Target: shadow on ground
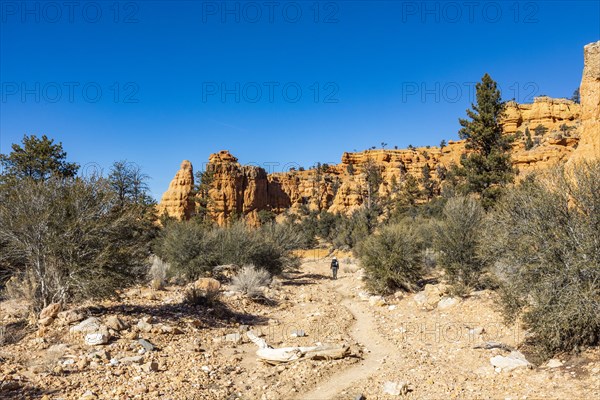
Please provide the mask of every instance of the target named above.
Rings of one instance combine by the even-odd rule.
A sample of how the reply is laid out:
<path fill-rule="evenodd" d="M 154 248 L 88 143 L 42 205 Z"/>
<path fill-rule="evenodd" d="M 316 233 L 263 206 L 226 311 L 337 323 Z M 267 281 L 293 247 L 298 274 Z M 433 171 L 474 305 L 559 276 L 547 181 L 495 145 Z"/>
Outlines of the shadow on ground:
<path fill-rule="evenodd" d="M 283 277 L 281 281 L 282 285 L 291 286 L 296 286 L 313 285 L 317 283 L 316 281 L 323 280 L 328 280 L 332 277 L 324 275 L 313 273 L 288 273 Z"/>
<path fill-rule="evenodd" d="M 259 316 L 246 313 L 242 313 L 232 310 L 225 304 L 219 301 L 213 301 L 208 304 L 193 305 L 185 303 L 149 305 L 125 304 L 121 304 L 105 307 L 89 307 L 79 310 L 86 315 L 99 317 L 106 314 L 117 313 L 124 314 L 136 318 L 151 316 L 155 319 L 156 323 L 176 323 L 183 319 L 189 319 L 200 320 L 202 328 L 212 328 L 227 327 L 233 324 L 259 325 L 266 324 L 269 319 Z"/>
<path fill-rule="evenodd" d="M 40 398 L 44 395 L 50 395 L 57 393 L 54 391 L 43 390 L 39 388 L 25 383 L 20 381 L 15 381 L 10 380 L 6 381 L 0 381 L 0 399 L 31 399 Z"/>

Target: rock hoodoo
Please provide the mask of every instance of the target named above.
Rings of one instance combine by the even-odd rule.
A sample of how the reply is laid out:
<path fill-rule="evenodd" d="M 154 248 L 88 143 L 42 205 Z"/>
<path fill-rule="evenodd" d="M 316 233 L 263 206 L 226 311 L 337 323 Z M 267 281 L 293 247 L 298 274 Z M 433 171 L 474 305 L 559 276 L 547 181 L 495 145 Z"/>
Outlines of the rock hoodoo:
<path fill-rule="evenodd" d="M 343 154 L 339 165 L 326 165 L 311 169 L 268 174 L 262 167 L 241 165 L 227 150 L 210 155 L 206 169 L 210 174 L 210 187 L 204 195 L 208 214 L 219 224 L 223 224 L 235 215 L 245 217 L 250 224 L 259 224 L 259 212 L 263 210 L 279 214 L 288 209 L 306 208 L 316 211 L 326 210 L 330 212 L 347 214 L 361 207 L 368 199 L 367 171 L 375 167 L 381 174 L 381 182 L 378 189 L 380 195 L 393 197 L 399 185 L 406 181 L 409 175 L 420 179 L 426 166 L 431 172 L 431 179 L 436 182 L 441 180 L 446 169 L 453 164 L 458 164 L 465 151 L 465 141 L 449 141 L 444 148 L 430 146 L 410 149 L 372 150 Z M 585 66 L 580 90 L 581 105 L 570 100 L 538 97 L 530 104 L 507 103 L 506 116 L 502 122 L 504 133 L 516 136 L 511 157 L 521 176 L 535 170 L 544 169 L 560 163 L 600 157 L 600 41 L 585 46 Z M 193 193 L 194 178 L 191 162 L 184 161 L 158 206 L 159 213 L 166 213 L 178 219 L 189 219 L 193 214 L 198 200 Z M 530 135 L 531 140 L 528 146 L 526 132 Z"/>
<path fill-rule="evenodd" d="M 581 138 L 579 146 L 574 153 L 572 158 L 574 161 L 600 157 L 600 41 L 589 44 L 584 47 L 584 69 L 580 88 L 581 108 Z"/>
<path fill-rule="evenodd" d="M 195 202 L 192 195 L 194 184 L 194 176 L 192 164 L 189 160 L 184 160 L 181 164 L 180 168 L 171 182 L 168 189 L 163 195 L 157 209 L 159 215 L 166 214 L 179 220 L 188 219 L 193 215 L 195 208 Z"/>

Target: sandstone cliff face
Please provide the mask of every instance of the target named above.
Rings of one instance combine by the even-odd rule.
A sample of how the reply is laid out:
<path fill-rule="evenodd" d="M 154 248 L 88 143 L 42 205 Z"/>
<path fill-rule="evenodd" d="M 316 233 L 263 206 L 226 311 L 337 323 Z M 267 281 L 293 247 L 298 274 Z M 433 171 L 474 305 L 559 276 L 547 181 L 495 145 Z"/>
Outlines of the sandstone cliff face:
<path fill-rule="evenodd" d="M 253 166 L 243 166 L 239 164 L 237 159 L 226 150 L 210 155 L 206 169 L 212 173 L 212 182 L 208 197 L 208 206 L 211 217 L 220 224 L 226 223 L 230 218 L 243 215 L 253 224 L 258 224 L 257 211 L 269 209 L 267 186 L 268 182 L 267 175 L 264 169 Z"/>
<path fill-rule="evenodd" d="M 189 160 L 184 160 L 174 178 L 171 182 L 168 189 L 163 195 L 161 200 L 157 208 L 158 215 L 166 214 L 179 220 L 188 219 L 193 215 L 195 208 L 195 202 L 191 194 L 194 186 L 194 177 L 192 164 Z"/>
<path fill-rule="evenodd" d="M 508 102 L 506 110 L 506 115 L 503 121 L 504 133 L 513 134 L 520 130 L 524 131 L 526 127 L 533 131 L 536 126 L 541 125 L 547 128 L 551 131 L 558 131 L 562 124 L 572 125 L 578 121 L 581 115 L 581 106 L 569 100 L 563 99 L 555 99 L 548 97 L 535 97 L 533 104 L 519 104 L 515 102 Z"/>
<path fill-rule="evenodd" d="M 579 145 L 572 157 L 573 162 L 584 159 L 596 158 L 600 157 L 600 41 L 586 45 L 584 49 L 584 69 L 580 88 L 581 106 L 581 140 Z"/>
<path fill-rule="evenodd" d="M 321 169 L 269 174 L 262 168 L 254 166 L 242 166 L 235 157 L 225 150 L 211 155 L 206 169 L 212 173 L 212 182 L 207 196 L 209 215 L 221 225 L 235 216 L 244 216 L 253 226 L 259 223 L 258 211 L 267 210 L 279 214 L 289 209 L 296 210 L 302 207 L 315 211 L 326 210 L 330 212 L 348 214 L 359 208 L 368 201 L 367 169 L 375 168 L 380 172 L 382 180 L 378 189 L 381 196 L 393 196 L 409 175 L 420 179 L 424 166 L 429 166 L 432 180 L 437 182 L 443 179 L 444 169 L 458 163 L 466 150 L 464 141 L 449 141 L 445 148 L 430 147 L 396 150 L 372 150 L 343 154 L 340 164 Z M 509 103 L 502 124 L 505 133 L 516 136 L 512 152 L 513 165 L 519 169 L 518 179 L 530 172 L 570 161 L 600 157 L 600 42 L 585 46 L 585 66 L 581 87 L 581 105 L 565 99 L 536 98 L 532 104 Z M 193 178 L 192 165 L 185 160 L 157 209 L 179 219 L 188 219 L 193 213 L 195 200 L 192 196 Z M 525 129 L 530 131 L 533 147 L 526 148 Z M 546 129 L 536 131 L 540 125 Z"/>

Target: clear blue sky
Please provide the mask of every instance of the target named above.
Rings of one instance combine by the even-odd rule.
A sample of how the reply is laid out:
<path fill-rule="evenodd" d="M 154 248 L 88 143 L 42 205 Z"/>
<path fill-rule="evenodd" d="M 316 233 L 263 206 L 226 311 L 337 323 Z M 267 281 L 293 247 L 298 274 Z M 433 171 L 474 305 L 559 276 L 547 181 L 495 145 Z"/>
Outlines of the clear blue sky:
<path fill-rule="evenodd" d="M 504 98 L 528 102 L 535 94 L 569 98 L 581 80 L 583 45 L 600 39 L 600 5 L 598 1 L 495 2 L 345 1 L 247 2 L 223 2 L 199 1 L 143 1 L 47 2 L 0 1 L 0 152 L 4 153 L 25 134 L 44 134 L 63 142 L 71 160 L 107 169 L 113 161 L 124 159 L 138 163 L 151 178 L 152 194 L 159 199 L 183 159 L 190 159 L 198 170 L 211 153 L 227 148 L 244 163 L 278 164 L 297 163 L 307 167 L 318 161 L 338 163 L 343 152 L 378 146 L 436 145 L 443 139 L 457 139 L 458 121 L 470 104 L 470 86 L 487 71 L 502 86 Z"/>

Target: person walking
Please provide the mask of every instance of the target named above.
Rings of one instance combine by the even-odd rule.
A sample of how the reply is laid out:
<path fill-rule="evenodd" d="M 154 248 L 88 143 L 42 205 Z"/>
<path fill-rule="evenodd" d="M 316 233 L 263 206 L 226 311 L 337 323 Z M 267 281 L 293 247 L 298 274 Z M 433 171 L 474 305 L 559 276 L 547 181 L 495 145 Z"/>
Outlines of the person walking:
<path fill-rule="evenodd" d="M 334 256 L 331 262 L 331 266 L 332 274 L 333 279 L 336 280 L 337 278 L 337 273 L 339 268 L 339 264 L 337 258 Z"/>

